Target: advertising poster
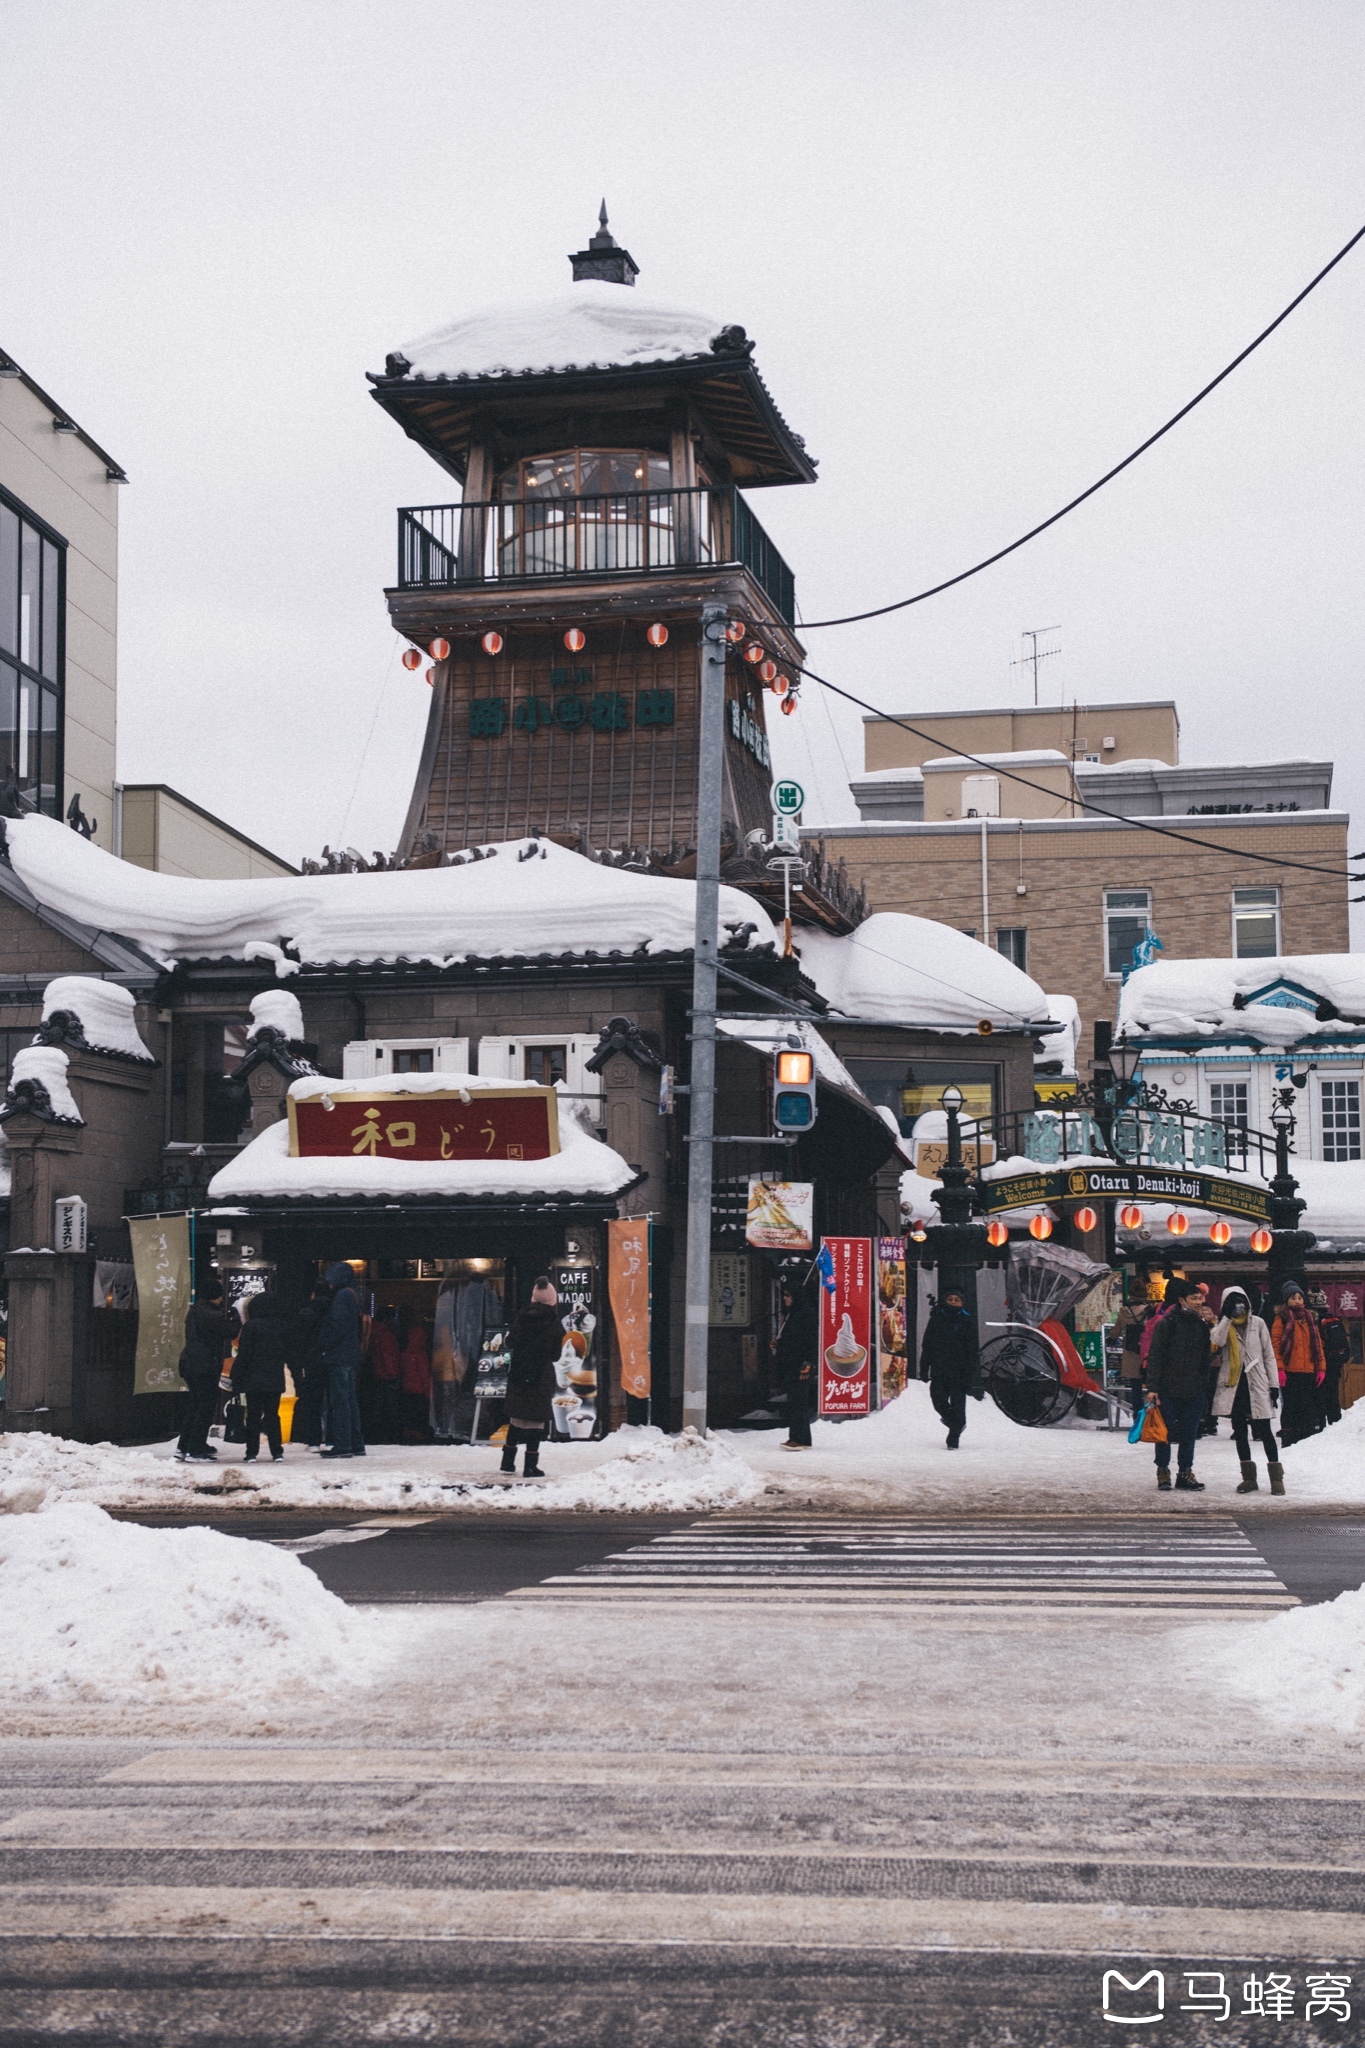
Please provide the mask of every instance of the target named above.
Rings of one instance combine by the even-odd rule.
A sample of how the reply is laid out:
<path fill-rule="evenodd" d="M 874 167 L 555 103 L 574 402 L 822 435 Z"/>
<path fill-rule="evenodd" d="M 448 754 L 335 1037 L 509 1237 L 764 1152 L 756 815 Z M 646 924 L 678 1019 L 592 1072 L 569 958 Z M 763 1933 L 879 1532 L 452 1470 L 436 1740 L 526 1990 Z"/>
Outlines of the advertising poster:
<path fill-rule="evenodd" d="M 129 1220 L 139 1310 L 134 1389 L 135 1394 L 185 1391 L 177 1366 L 185 1342 L 185 1322 L 191 1299 L 189 1215 L 183 1213 Z"/>
<path fill-rule="evenodd" d="M 820 1416 L 863 1416 L 870 1412 L 873 1287 L 873 1239 L 861 1237 L 825 1237 L 821 1243 L 829 1261 L 829 1280 L 821 1284 L 819 1404 Z"/>
<path fill-rule="evenodd" d="M 711 1256 L 708 1324 L 715 1328 L 746 1328 L 752 1321 L 751 1294 L 751 1262 L 748 1254 L 720 1254 Z"/>
<path fill-rule="evenodd" d="M 608 1223 L 608 1293 L 621 1363 L 621 1383 L 624 1394 L 637 1399 L 648 1399 L 651 1389 L 650 1331 L 651 1307 L 650 1224 L 646 1218 L 614 1219 Z"/>
<path fill-rule="evenodd" d="M 813 1245 L 814 1184 L 767 1180 L 750 1176 L 747 1208 L 746 1237 L 749 1245 L 768 1250 L 808 1251 Z"/>
<path fill-rule="evenodd" d="M 906 1242 L 905 1237 L 882 1237 L 877 1240 L 877 1346 L 879 1403 L 884 1404 L 903 1392 L 907 1379 Z"/>
<path fill-rule="evenodd" d="M 598 1364 L 594 1338 L 597 1325 L 595 1269 L 591 1265 L 565 1262 L 551 1266 L 551 1273 L 559 1298 L 558 1309 L 563 1335 L 560 1354 L 555 1363 L 556 1388 L 551 1404 L 553 1434 L 560 1439 L 589 1439 L 598 1432 Z"/>

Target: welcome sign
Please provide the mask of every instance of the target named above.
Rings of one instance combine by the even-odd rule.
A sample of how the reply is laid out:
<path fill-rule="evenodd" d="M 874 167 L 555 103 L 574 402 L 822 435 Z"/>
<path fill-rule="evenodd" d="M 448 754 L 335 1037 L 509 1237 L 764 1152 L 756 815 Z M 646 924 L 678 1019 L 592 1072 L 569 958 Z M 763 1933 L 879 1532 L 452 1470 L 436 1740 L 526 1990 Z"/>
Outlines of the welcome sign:
<path fill-rule="evenodd" d="M 560 1152 L 555 1090 L 529 1084 L 490 1089 L 411 1092 L 393 1089 L 330 1090 L 327 1095 L 288 1099 L 290 1156 L 425 1161 L 543 1160 Z"/>

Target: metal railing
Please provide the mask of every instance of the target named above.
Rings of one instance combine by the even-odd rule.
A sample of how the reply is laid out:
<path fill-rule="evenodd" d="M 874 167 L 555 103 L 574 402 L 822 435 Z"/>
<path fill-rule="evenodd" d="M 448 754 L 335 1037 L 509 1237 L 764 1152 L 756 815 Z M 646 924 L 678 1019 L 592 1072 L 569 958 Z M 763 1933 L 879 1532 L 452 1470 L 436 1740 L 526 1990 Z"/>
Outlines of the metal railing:
<path fill-rule="evenodd" d="M 1188 1170 L 1256 1172 L 1268 1181 L 1276 1169 L 1275 1133 L 1256 1130 L 1236 1121 L 1219 1121 L 1176 1106 L 1142 1104 L 1126 1108 L 1116 1115 L 1087 1106 L 1073 1106 L 1059 1101 L 1030 1111 L 1010 1112 L 963 1123 L 964 1141 L 969 1146 L 982 1139 L 993 1146 L 996 1160 L 1019 1155 L 1044 1165 L 1091 1157 L 1108 1157 L 1125 1165 Z"/>
<path fill-rule="evenodd" d="M 702 487 L 567 497 L 522 498 L 400 509 L 398 516 L 398 584 L 403 589 L 452 588 L 494 582 L 664 573 L 735 563 L 748 569 L 786 623 L 795 623 L 794 575 L 735 487 Z"/>

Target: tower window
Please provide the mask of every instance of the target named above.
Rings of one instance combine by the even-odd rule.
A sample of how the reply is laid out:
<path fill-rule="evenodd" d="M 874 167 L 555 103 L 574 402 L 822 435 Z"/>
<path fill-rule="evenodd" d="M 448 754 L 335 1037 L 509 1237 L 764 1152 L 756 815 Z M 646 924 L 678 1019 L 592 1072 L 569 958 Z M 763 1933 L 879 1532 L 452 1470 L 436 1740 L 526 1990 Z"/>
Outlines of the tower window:
<path fill-rule="evenodd" d="M 0 495 L 0 782 L 13 774 L 26 800 L 46 815 L 62 815 L 59 760 L 63 685 L 65 598 L 65 543 L 42 529 L 20 505 Z"/>

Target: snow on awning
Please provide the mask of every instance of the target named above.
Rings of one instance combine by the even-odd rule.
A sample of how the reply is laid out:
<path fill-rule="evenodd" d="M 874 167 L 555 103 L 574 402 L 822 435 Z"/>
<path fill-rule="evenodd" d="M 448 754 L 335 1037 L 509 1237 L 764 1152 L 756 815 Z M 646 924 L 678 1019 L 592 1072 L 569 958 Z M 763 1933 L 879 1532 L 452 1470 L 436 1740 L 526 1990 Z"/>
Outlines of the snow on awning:
<path fill-rule="evenodd" d="M 872 915 L 845 937 L 803 929 L 798 940 L 802 967 L 834 1009 L 851 1018 L 914 1025 L 949 1032 L 977 1033 L 983 1021 L 995 1029 L 1052 1029 L 1048 999 L 1039 985 L 999 952 L 946 925 L 904 913 L 884 912 Z"/>
<path fill-rule="evenodd" d="M 403 346 L 414 379 L 494 377 L 591 369 L 623 368 L 706 356 L 725 323 L 717 318 L 668 305 L 640 291 L 597 280 L 582 280 L 566 291 L 543 299 L 477 311 Z"/>

